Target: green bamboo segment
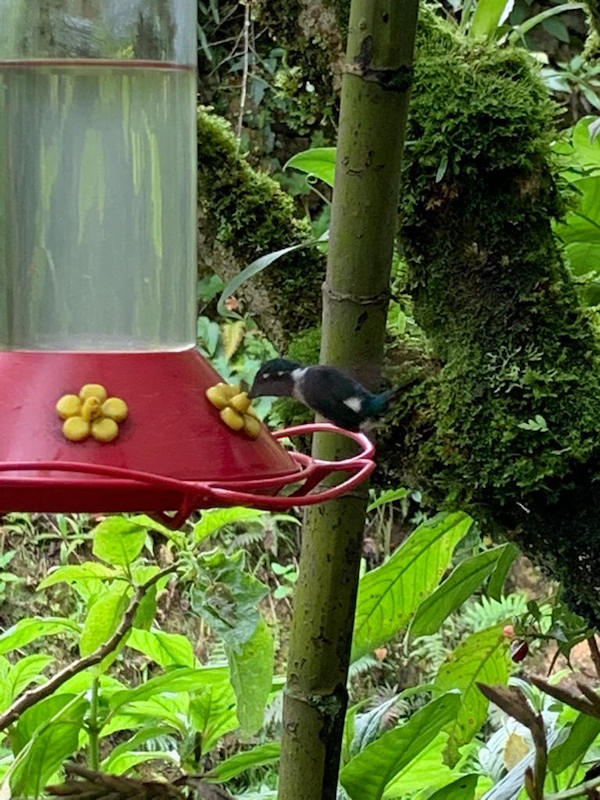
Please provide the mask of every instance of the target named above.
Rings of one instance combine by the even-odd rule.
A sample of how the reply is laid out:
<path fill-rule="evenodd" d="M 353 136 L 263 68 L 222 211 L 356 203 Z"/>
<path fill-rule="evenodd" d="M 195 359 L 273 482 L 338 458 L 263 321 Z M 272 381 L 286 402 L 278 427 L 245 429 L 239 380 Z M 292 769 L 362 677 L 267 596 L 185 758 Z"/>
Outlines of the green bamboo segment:
<path fill-rule="evenodd" d="M 351 8 L 346 69 L 343 81 L 335 185 L 326 282 L 324 288 L 322 362 L 341 366 L 374 388 L 382 359 L 403 145 L 411 79 L 418 0 L 353 0 Z M 295 601 L 284 709 L 284 730 L 278 800 L 332 800 L 336 798 L 342 733 L 347 702 L 346 687 L 366 504 L 367 490 L 365 486 L 350 495 L 311 510 L 307 515 Z M 341 458 L 353 452 L 352 445 L 329 438 L 316 438 L 313 451 L 317 458 Z"/>

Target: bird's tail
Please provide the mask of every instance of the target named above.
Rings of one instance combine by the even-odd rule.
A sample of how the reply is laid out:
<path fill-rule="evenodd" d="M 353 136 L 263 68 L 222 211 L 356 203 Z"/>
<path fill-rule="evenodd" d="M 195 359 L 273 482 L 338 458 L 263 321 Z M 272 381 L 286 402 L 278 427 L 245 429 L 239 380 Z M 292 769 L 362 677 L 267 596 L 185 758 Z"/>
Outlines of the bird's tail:
<path fill-rule="evenodd" d="M 423 378 L 422 374 L 419 374 L 408 380 L 401 385 L 382 392 L 376 396 L 376 413 L 384 413 L 393 402 L 405 392 L 407 388 Z"/>

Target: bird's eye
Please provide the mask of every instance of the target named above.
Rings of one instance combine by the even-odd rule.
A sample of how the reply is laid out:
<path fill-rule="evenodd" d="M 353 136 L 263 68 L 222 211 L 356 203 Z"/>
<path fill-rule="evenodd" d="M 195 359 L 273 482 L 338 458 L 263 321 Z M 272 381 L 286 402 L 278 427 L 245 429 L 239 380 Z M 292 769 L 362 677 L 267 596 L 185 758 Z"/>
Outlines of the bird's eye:
<path fill-rule="evenodd" d="M 274 374 L 278 377 L 283 377 L 285 373 L 283 371 L 279 371 Z"/>

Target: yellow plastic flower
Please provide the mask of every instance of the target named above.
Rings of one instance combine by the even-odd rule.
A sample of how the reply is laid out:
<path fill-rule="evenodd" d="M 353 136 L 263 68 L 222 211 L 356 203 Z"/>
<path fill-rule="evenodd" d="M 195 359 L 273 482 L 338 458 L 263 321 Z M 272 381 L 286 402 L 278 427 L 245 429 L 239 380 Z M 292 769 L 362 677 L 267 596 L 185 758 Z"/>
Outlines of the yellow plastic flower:
<path fill-rule="evenodd" d="M 78 395 L 72 394 L 63 395 L 56 404 L 56 410 L 59 417 L 64 420 L 62 431 L 66 439 L 75 442 L 84 441 L 91 434 L 98 442 L 111 442 L 119 435 L 119 423 L 123 422 L 128 416 L 128 407 L 123 399 L 116 397 L 109 397 L 105 387 L 99 384 L 86 384 L 81 389 Z"/>
<path fill-rule="evenodd" d="M 240 391 L 240 386 L 233 386 L 223 383 L 219 383 L 206 389 L 206 397 L 212 405 L 219 409 L 221 418 L 228 427 L 236 431 L 243 431 L 251 438 L 257 438 L 260 433 L 261 427 L 260 420 L 251 405 L 251 401 L 246 392 Z"/>

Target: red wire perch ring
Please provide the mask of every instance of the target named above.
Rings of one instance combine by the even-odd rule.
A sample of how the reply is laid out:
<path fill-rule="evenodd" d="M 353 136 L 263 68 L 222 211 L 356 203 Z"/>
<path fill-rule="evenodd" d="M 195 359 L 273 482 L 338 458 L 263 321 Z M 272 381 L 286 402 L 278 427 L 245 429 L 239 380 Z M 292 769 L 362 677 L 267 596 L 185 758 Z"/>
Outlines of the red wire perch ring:
<path fill-rule="evenodd" d="M 234 482 L 225 486 L 209 481 L 188 481 L 131 469 L 77 462 L 0 462 L 0 473 L 43 471 L 77 473 L 121 481 L 131 481 L 155 488 L 172 491 L 182 495 L 179 507 L 173 517 L 161 511 L 152 514 L 172 530 L 180 527 L 194 509 L 208 506 L 212 500 L 219 501 L 214 505 L 243 504 L 271 511 L 284 510 L 294 506 L 313 505 L 346 494 L 369 477 L 375 467 L 373 459 L 375 449 L 373 443 L 364 434 L 348 431 L 327 423 L 313 423 L 272 432 L 273 437 L 279 439 L 306 433 L 327 432 L 349 437 L 362 447 L 362 452 L 355 456 L 336 462 L 323 461 L 301 453 L 291 452 L 290 456 L 300 465 L 300 471 L 287 476 Z M 55 480 L 47 476 L 15 476 L 8 478 L 0 474 L 0 487 L 31 486 L 52 486 Z M 340 471 L 351 473 L 346 480 L 321 492 L 309 493 L 329 474 Z M 286 496 L 275 496 L 262 493 L 270 489 L 280 489 L 300 482 L 304 482 L 295 492 Z M 76 490 L 78 484 L 74 481 L 71 489 Z M 103 481 L 96 487 L 102 490 Z"/>

